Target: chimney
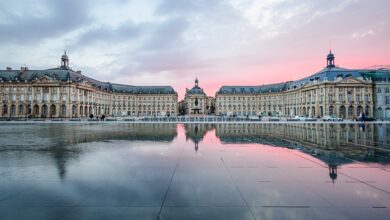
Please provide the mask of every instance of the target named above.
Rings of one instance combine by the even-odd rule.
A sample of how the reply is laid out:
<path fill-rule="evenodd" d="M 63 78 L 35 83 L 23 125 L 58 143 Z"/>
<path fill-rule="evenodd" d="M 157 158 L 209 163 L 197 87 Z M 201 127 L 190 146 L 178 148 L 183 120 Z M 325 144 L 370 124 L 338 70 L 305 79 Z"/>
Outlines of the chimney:
<path fill-rule="evenodd" d="M 11 71 L 13 69 L 10 67 L 6 67 L 7 72 L 8 71 Z"/>
<path fill-rule="evenodd" d="M 81 75 L 81 70 L 78 70 L 77 73 Z"/>

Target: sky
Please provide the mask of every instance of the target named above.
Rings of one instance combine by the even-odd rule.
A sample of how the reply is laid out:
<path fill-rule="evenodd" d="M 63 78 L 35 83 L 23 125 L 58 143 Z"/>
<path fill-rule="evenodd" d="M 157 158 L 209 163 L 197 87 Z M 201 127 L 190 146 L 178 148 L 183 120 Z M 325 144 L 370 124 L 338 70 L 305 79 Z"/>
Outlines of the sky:
<path fill-rule="evenodd" d="M 71 68 L 97 80 L 133 85 L 171 85 L 179 93 L 179 98 L 183 98 L 186 88 L 192 88 L 196 76 L 207 95 L 214 96 L 216 91 L 223 85 L 259 85 L 299 79 L 319 71 L 326 66 L 326 56 L 331 48 L 336 58 L 336 65 L 349 68 L 363 68 L 375 65 L 390 65 L 390 1 L 384 0 L 135 0 L 1 0 L 0 5 L 0 70 L 9 66 L 15 69 L 26 66 L 30 69 L 46 69 L 60 66 L 60 58 L 66 48 Z"/>

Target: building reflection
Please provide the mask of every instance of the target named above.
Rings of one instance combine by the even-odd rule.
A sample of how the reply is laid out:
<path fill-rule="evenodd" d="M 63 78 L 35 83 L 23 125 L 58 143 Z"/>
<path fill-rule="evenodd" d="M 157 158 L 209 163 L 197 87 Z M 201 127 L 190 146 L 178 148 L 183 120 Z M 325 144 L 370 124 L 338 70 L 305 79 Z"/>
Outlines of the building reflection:
<path fill-rule="evenodd" d="M 214 125 L 210 124 L 197 124 L 193 123 L 195 124 L 184 124 L 185 130 L 186 141 L 191 140 L 194 144 L 195 145 L 194 148 L 197 153 L 199 148 L 199 144 L 203 139 L 203 138 L 207 132 L 212 130 L 214 129 Z"/>
<path fill-rule="evenodd" d="M 390 126 L 378 124 L 340 124 L 302 123 L 280 124 L 263 123 L 259 124 L 194 124 L 184 124 L 185 139 L 194 143 L 194 151 L 197 153 L 205 136 L 208 132 L 215 130 L 215 137 L 223 144 L 247 144 L 258 143 L 278 147 L 297 149 L 322 161 L 328 166 L 330 179 L 334 182 L 337 178 L 337 171 L 342 165 L 358 162 L 373 162 L 385 164 L 389 164 L 390 136 Z M 76 146 L 77 144 L 115 140 L 164 142 L 168 143 L 173 142 L 178 135 L 177 124 L 161 123 L 159 124 L 118 124 L 114 126 L 110 124 L 55 124 L 43 126 L 28 125 L 18 128 L 18 133 L 30 135 L 31 139 L 24 137 L 16 140 L 12 136 L 0 138 L 1 151 L 11 151 L 26 152 L 26 155 L 31 155 L 31 152 L 49 156 L 55 160 L 58 176 L 62 179 L 66 178 L 68 163 L 76 159 L 92 148 Z M 12 146 L 8 148 L 3 146 Z"/>
<path fill-rule="evenodd" d="M 333 183 L 334 183 L 337 178 L 337 165 L 335 165 L 329 164 L 329 176 Z"/>
<path fill-rule="evenodd" d="M 30 136 L 16 140 L 10 140 L 13 136 L 0 138 L 1 152 L 17 151 L 27 153 L 27 157 L 31 157 L 32 152 L 44 156 L 48 155 L 53 159 L 56 166 L 59 178 L 63 180 L 66 178 L 67 168 L 68 162 L 76 160 L 82 154 L 89 149 L 75 146 L 75 145 L 85 143 L 106 141 L 115 140 L 143 141 L 164 142 L 172 142 L 177 135 L 176 125 L 172 124 L 126 124 L 113 126 L 108 124 L 99 124 L 101 125 L 87 124 L 74 125 L 66 124 L 52 124 L 46 126 L 26 125 L 18 128 L 21 134 L 29 134 Z M 13 147 L 8 148 L 4 146 L 17 146 L 17 148 Z"/>
<path fill-rule="evenodd" d="M 297 143 L 322 149 L 333 150 L 342 150 L 345 148 L 353 151 L 352 146 L 359 146 L 378 147 L 390 149 L 389 140 L 390 129 L 383 125 L 367 124 L 363 125 L 357 124 L 322 124 L 318 123 L 314 124 L 294 123 L 296 124 L 215 124 L 217 137 L 223 142 L 229 143 L 234 142 L 239 142 L 248 143 L 252 142 L 256 143 L 260 142 L 262 143 L 270 139 L 277 139 L 290 142 L 288 143 Z M 370 154 L 369 150 L 365 156 Z"/>
<path fill-rule="evenodd" d="M 217 137 L 224 143 L 257 143 L 290 148 L 299 148 L 301 151 L 321 160 L 328 165 L 330 179 L 334 182 L 337 178 L 337 168 L 343 165 L 356 162 L 373 162 L 389 164 L 390 160 L 388 156 L 390 131 L 389 126 L 372 124 L 322 124 L 318 123 L 314 124 L 307 123 L 281 124 L 219 124 L 215 125 Z"/>

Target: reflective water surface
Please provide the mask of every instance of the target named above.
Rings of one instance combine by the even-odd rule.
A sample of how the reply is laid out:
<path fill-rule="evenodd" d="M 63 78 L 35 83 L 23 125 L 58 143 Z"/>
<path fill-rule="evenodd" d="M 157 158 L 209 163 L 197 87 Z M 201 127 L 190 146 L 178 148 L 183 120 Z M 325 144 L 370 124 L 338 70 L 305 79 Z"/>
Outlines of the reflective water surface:
<path fill-rule="evenodd" d="M 0 124 L 0 219 L 236 219 L 390 219 L 390 125 L 378 124 L 297 124 L 188 124 L 184 125 L 164 124 Z"/>

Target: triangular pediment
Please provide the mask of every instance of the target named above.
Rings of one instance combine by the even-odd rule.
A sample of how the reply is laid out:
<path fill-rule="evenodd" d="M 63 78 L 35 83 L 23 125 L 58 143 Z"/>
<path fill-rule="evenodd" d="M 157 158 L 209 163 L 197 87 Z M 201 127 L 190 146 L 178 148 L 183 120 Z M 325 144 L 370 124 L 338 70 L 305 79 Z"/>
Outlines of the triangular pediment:
<path fill-rule="evenodd" d="M 92 87 L 92 85 L 89 81 L 85 80 L 83 80 L 80 84 L 84 86 L 91 87 Z"/>
<path fill-rule="evenodd" d="M 365 82 L 364 80 L 353 77 L 348 77 L 344 78 L 340 81 L 338 82 L 343 83 L 352 83 L 350 84 L 359 83 L 365 83 Z"/>
<path fill-rule="evenodd" d="M 36 78 L 31 82 L 36 83 L 46 83 L 55 81 L 55 79 L 53 79 L 53 78 L 46 75 L 43 75 L 45 76 L 41 76 Z"/>
<path fill-rule="evenodd" d="M 306 83 L 302 83 L 304 84 L 300 87 L 303 88 L 308 87 L 314 84 L 309 82 L 308 82 L 304 82 Z"/>

